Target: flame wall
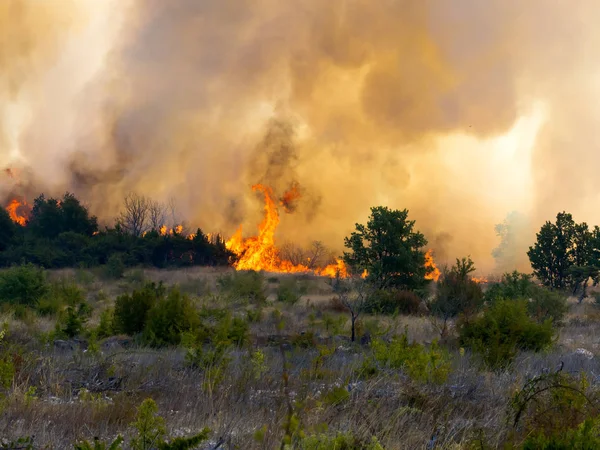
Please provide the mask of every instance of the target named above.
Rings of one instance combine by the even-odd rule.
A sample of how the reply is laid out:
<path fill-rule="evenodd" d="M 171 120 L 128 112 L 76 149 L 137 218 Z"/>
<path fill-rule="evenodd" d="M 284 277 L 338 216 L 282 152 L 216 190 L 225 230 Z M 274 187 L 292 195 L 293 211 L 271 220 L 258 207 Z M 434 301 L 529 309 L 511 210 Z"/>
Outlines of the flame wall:
<path fill-rule="evenodd" d="M 293 215 L 282 215 L 280 237 L 301 242 L 318 238 L 339 249 L 355 222 L 365 220 L 370 206 L 408 207 L 436 251 L 438 261 L 470 254 L 485 271 L 495 267 L 490 252 L 498 244 L 493 227 L 515 209 L 528 218 L 519 245 L 530 241 L 539 224 L 564 208 L 587 222 L 600 222 L 594 203 L 600 191 L 600 179 L 596 173 L 600 151 L 595 125 L 600 117 L 598 49 L 600 5 L 597 1 L 519 0 L 387 0 L 303 0 L 295 3 L 272 0 L 5 0 L 0 8 L 0 165 L 21 169 L 20 181 L 26 194 L 59 194 L 68 188 L 87 200 L 94 212 L 108 220 L 116 214 L 125 193 L 133 189 L 162 200 L 174 197 L 188 221 L 209 230 L 232 233 L 242 221 L 249 232 L 259 222 L 262 208 L 249 186 L 258 182 L 271 185 L 279 196 L 295 181 L 303 194 Z M 17 188 L 9 177 L 0 186 L 6 196 Z"/>

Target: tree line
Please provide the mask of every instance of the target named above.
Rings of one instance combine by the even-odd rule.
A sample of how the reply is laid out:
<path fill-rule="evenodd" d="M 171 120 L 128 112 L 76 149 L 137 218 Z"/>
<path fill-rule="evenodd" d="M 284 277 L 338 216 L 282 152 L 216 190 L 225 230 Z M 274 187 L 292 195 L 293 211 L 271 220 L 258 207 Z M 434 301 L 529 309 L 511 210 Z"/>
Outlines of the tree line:
<path fill-rule="evenodd" d="M 144 197 L 133 194 L 126 197 L 124 209 L 114 225 L 100 228 L 96 217 L 71 193 L 66 193 L 59 199 L 41 195 L 34 200 L 30 214 L 24 225 L 15 224 L 6 210 L 0 208 L 0 265 L 7 266 L 17 264 L 30 263 L 48 268 L 77 267 L 75 266 L 92 267 L 117 261 L 125 266 L 150 265 L 158 268 L 197 265 L 229 265 L 234 255 L 226 249 L 224 239 L 220 236 L 209 236 L 199 229 L 191 236 L 184 235 L 181 229 L 175 227 L 168 233 L 161 233 L 161 228 L 167 220 L 167 208 Z"/>

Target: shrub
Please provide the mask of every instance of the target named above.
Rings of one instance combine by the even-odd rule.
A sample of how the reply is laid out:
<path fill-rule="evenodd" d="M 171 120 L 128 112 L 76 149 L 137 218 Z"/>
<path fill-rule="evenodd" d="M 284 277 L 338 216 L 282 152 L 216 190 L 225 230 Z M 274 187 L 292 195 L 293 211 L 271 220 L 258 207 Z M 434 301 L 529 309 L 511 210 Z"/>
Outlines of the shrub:
<path fill-rule="evenodd" d="M 375 437 L 368 439 L 360 439 L 349 433 L 339 433 L 334 436 L 322 434 L 306 436 L 300 440 L 299 449 L 306 450 L 384 450 Z"/>
<path fill-rule="evenodd" d="M 149 283 L 140 290 L 135 290 L 130 294 L 125 294 L 117 297 L 115 304 L 113 328 L 116 333 L 123 333 L 131 336 L 142 332 L 146 324 L 148 312 L 165 293 L 162 283 Z"/>
<path fill-rule="evenodd" d="M 119 279 L 123 277 L 125 270 L 125 265 L 122 257 L 118 254 L 112 254 L 108 259 L 104 268 L 104 274 L 107 278 L 112 279 Z"/>
<path fill-rule="evenodd" d="M 471 348 L 482 356 L 485 363 L 492 368 L 502 368 L 510 364 L 519 350 L 541 351 L 546 348 L 552 343 L 554 332 L 551 319 L 540 324 L 529 317 L 527 311 L 527 303 L 523 300 L 500 300 L 486 310 L 481 317 L 459 324 L 459 335 L 461 345 Z"/>
<path fill-rule="evenodd" d="M 179 289 L 174 289 L 168 293 L 166 297 L 159 298 L 155 305 L 148 312 L 147 321 L 143 333 L 145 342 L 153 346 L 178 345 L 181 340 L 181 333 L 189 331 L 194 331 L 200 324 L 199 316 L 190 299 L 186 296 L 180 293 Z"/>
<path fill-rule="evenodd" d="M 551 291 L 542 287 L 535 286 L 533 290 L 531 299 L 528 301 L 527 305 L 528 313 L 540 323 L 550 318 L 555 325 L 561 325 L 568 308 L 567 299 L 565 295 L 556 291 Z"/>
<path fill-rule="evenodd" d="M 432 314 L 442 320 L 441 335 L 445 336 L 447 329 L 447 321 L 460 315 L 471 315 L 477 312 L 483 304 L 483 293 L 480 285 L 471 278 L 470 274 L 475 271 L 475 266 L 470 258 L 457 259 L 455 265 L 449 270 L 444 272 L 441 279 L 438 283 L 436 296 L 429 306 Z"/>
<path fill-rule="evenodd" d="M 107 309 L 100 314 L 100 318 L 99 323 L 95 331 L 98 338 L 102 339 L 103 338 L 110 337 L 113 333 L 113 322 L 114 324 L 113 310 Z"/>
<path fill-rule="evenodd" d="M 108 444 L 105 442 L 101 441 L 96 436 L 94 439 L 93 444 L 87 441 L 78 442 L 74 444 L 74 450 L 122 450 L 123 437 L 119 435 L 112 442 Z"/>
<path fill-rule="evenodd" d="M 527 308 L 529 315 L 535 318 L 538 322 L 542 322 L 548 318 L 551 318 L 554 324 L 558 325 L 562 323 L 563 318 L 567 311 L 567 301 L 566 296 L 557 291 L 551 291 L 546 288 L 536 285 L 531 279 L 530 275 L 525 274 L 515 271 L 503 275 L 501 281 L 490 286 L 485 294 L 485 301 L 490 305 L 501 300 L 527 300 Z"/>
<path fill-rule="evenodd" d="M 421 300 L 414 292 L 405 290 L 393 289 L 385 290 L 381 289 L 376 291 L 368 297 L 363 307 L 363 312 L 374 314 L 417 314 L 420 308 Z"/>
<path fill-rule="evenodd" d="M 261 273 L 253 271 L 246 271 L 242 272 L 235 272 L 222 276 L 217 280 L 217 284 L 221 291 L 227 295 L 231 300 L 238 301 L 249 301 L 253 303 L 264 303 L 266 299 L 264 277 Z"/>
<path fill-rule="evenodd" d="M 305 285 L 299 283 L 297 279 L 293 277 L 289 277 L 284 280 L 278 285 L 277 292 L 277 301 L 290 304 L 295 304 L 301 299 L 302 295 L 305 295 L 307 290 Z"/>
<path fill-rule="evenodd" d="M 159 442 L 162 442 L 166 432 L 164 420 L 158 413 L 158 408 L 156 404 L 152 399 L 149 398 L 144 400 L 138 409 L 136 420 L 132 425 L 137 431 L 137 436 L 131 440 L 131 448 L 137 450 L 145 450 L 155 448 Z"/>
<path fill-rule="evenodd" d="M 519 429 L 527 436 L 521 448 L 525 449 L 591 449 L 600 447 L 600 419 L 596 405 L 597 395 L 588 389 L 590 385 L 584 374 L 579 377 L 559 372 L 554 372 L 537 376 L 527 380 L 523 388 L 515 393 L 511 401 L 511 405 L 514 415 L 514 426 L 519 425 Z"/>
<path fill-rule="evenodd" d="M 6 302 L 13 305 L 18 305 L 34 307 L 41 298 L 46 294 L 48 287 L 44 270 L 31 264 L 15 266 L 0 272 L 0 302 Z"/>
<path fill-rule="evenodd" d="M 510 273 L 505 273 L 499 282 L 491 284 L 486 291 L 484 298 L 487 303 L 492 303 L 498 300 L 509 299 L 518 299 L 531 298 L 535 284 L 531 280 L 531 276 L 517 271 Z"/>
<path fill-rule="evenodd" d="M 75 306 L 85 302 L 85 296 L 83 291 L 75 284 L 63 279 L 52 283 L 51 283 L 43 297 L 38 301 L 36 311 L 42 315 L 54 315 L 59 313 L 65 305 L 68 306 Z"/>
<path fill-rule="evenodd" d="M 76 307 L 74 306 L 68 306 L 64 316 L 57 324 L 57 331 L 59 335 L 63 335 L 69 338 L 73 338 L 82 333 L 86 323 L 91 313 L 91 309 L 87 303 L 83 302 Z"/>
<path fill-rule="evenodd" d="M 417 381 L 424 382 L 443 383 L 447 379 L 451 367 L 449 354 L 434 341 L 429 348 L 417 343 L 409 343 L 406 331 L 404 334 L 394 337 L 391 342 L 387 344 L 381 340 L 374 340 L 371 344 L 375 360 L 389 368 L 400 369 L 404 370 L 411 378 Z"/>

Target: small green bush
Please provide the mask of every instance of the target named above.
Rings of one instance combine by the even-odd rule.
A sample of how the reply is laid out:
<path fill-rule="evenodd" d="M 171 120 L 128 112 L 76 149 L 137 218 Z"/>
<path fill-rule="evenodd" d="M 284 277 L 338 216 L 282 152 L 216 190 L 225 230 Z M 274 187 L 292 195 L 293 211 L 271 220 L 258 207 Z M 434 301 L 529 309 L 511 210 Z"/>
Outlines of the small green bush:
<path fill-rule="evenodd" d="M 514 394 L 511 400 L 511 405 L 514 415 L 513 425 L 525 439 L 521 448 L 530 450 L 537 449 L 591 449 L 600 448 L 600 419 L 596 404 L 597 395 L 584 375 L 575 376 L 558 371 L 539 375 L 527 380 L 523 387 Z M 519 439 L 519 434 L 514 437 Z"/>
<path fill-rule="evenodd" d="M 295 277 L 288 277 L 281 282 L 278 286 L 277 291 L 277 301 L 293 305 L 299 301 L 303 295 L 305 295 L 307 290 L 305 284 L 300 284 Z"/>
<path fill-rule="evenodd" d="M 45 295 L 48 290 L 48 285 L 46 281 L 46 275 L 44 270 L 31 264 L 14 266 L 0 272 L 0 303 L 7 303 L 13 305 L 19 305 L 29 307 L 35 307 L 38 301 Z"/>
<path fill-rule="evenodd" d="M 531 279 L 530 275 L 515 271 L 511 273 L 505 273 L 499 282 L 491 284 L 486 291 L 484 298 L 486 303 L 490 304 L 496 301 L 506 299 L 524 299 L 532 297 L 535 286 Z"/>
<path fill-rule="evenodd" d="M 364 312 L 372 314 L 417 314 L 420 308 L 421 300 L 414 292 L 405 290 L 393 289 L 384 290 L 383 289 L 375 292 L 368 297 L 363 308 Z"/>
<path fill-rule="evenodd" d="M 123 437 L 119 435 L 112 442 L 108 444 L 104 441 L 100 441 L 96 436 L 93 441 L 93 444 L 85 440 L 74 444 L 74 450 L 121 450 L 123 441 L 124 441 Z"/>
<path fill-rule="evenodd" d="M 39 300 L 36 307 L 37 312 L 42 315 L 56 315 L 60 313 L 64 306 L 75 306 L 85 302 L 85 294 L 77 285 L 65 279 L 60 280 L 49 284 L 46 293 Z"/>
<path fill-rule="evenodd" d="M 339 433 L 335 435 L 320 434 L 307 436 L 301 439 L 298 448 L 305 450 L 384 450 L 384 449 L 375 437 L 366 440 L 357 438 L 352 433 Z"/>
<path fill-rule="evenodd" d="M 534 318 L 539 322 L 543 322 L 550 317 L 555 325 L 561 325 L 567 310 L 567 299 L 565 295 L 557 291 L 551 291 L 544 287 L 536 285 L 532 280 L 530 275 L 525 274 L 515 271 L 511 273 L 504 274 L 500 282 L 492 284 L 485 293 L 485 300 L 488 306 L 502 300 L 527 300 L 527 309 L 530 316 Z"/>
<path fill-rule="evenodd" d="M 449 319 L 455 318 L 461 315 L 466 316 L 471 316 L 477 313 L 483 305 L 483 293 L 480 284 L 472 279 L 471 273 L 475 271 L 475 267 L 473 261 L 469 258 L 458 259 L 450 270 L 444 271 L 441 278 L 438 283 L 437 290 L 434 300 L 429 305 L 431 313 L 443 321 L 441 332 L 442 336 L 445 336 L 447 332 L 447 323 Z"/>
<path fill-rule="evenodd" d="M 147 321 L 143 331 L 144 341 L 150 345 L 155 346 L 178 345 L 181 340 L 181 336 L 183 332 L 195 331 L 200 324 L 200 319 L 197 311 L 189 298 L 181 293 L 178 289 L 174 289 L 168 293 L 166 297 L 159 298 L 155 305 L 148 312 Z"/>
<path fill-rule="evenodd" d="M 533 290 L 532 296 L 528 302 L 527 307 L 529 315 L 542 324 L 547 318 L 551 319 L 554 325 L 562 325 L 564 317 L 568 310 L 567 297 L 562 293 L 555 291 L 551 291 L 542 287 L 535 286 Z"/>
<path fill-rule="evenodd" d="M 233 301 L 248 301 L 257 304 L 261 304 L 266 301 L 265 282 L 263 274 L 255 271 L 235 272 L 221 276 L 217 281 L 218 288 Z"/>
<path fill-rule="evenodd" d="M 511 363 L 519 350 L 541 351 L 549 346 L 553 342 L 554 331 L 551 319 L 547 320 L 541 324 L 529 317 L 527 310 L 527 302 L 523 300 L 500 300 L 487 309 L 481 317 L 469 321 L 465 321 L 459 324 L 459 336 L 461 345 L 469 348 L 481 355 L 485 363 L 492 368 L 503 368 Z"/>
<path fill-rule="evenodd" d="M 140 290 L 135 290 L 130 294 L 125 294 L 118 297 L 115 302 L 113 328 L 116 333 L 123 333 L 132 336 L 142 332 L 145 327 L 148 313 L 157 302 L 159 298 L 162 298 L 165 294 L 165 289 L 161 283 L 149 283 Z"/>
<path fill-rule="evenodd" d="M 119 279 L 123 277 L 126 268 L 121 255 L 117 254 L 112 254 L 108 259 L 103 271 L 105 277 L 112 279 Z"/>
<path fill-rule="evenodd" d="M 91 308 L 87 303 L 83 302 L 76 306 L 68 306 L 63 317 L 56 323 L 57 330 L 57 334 L 63 336 L 70 338 L 73 338 L 79 335 L 84 331 L 86 323 L 91 314 Z"/>
<path fill-rule="evenodd" d="M 450 372 L 451 364 L 450 355 L 434 341 L 428 348 L 415 342 L 409 343 L 408 338 L 406 333 L 399 336 L 395 336 L 389 344 L 377 339 L 372 342 L 371 346 L 375 360 L 384 365 L 390 368 L 401 369 L 405 371 L 411 379 L 421 382 L 434 383 L 440 384 L 446 381 Z"/>
<path fill-rule="evenodd" d="M 542 433 L 533 434 L 526 439 L 522 446 L 522 450 L 592 450 L 600 448 L 600 422 L 596 419 L 586 419 L 579 427 L 558 433 L 554 432 L 549 435 Z"/>
<path fill-rule="evenodd" d="M 97 337 L 101 339 L 109 337 L 113 334 L 113 322 L 114 324 L 113 310 L 107 309 L 100 314 L 100 318 L 99 323 L 95 331 Z"/>

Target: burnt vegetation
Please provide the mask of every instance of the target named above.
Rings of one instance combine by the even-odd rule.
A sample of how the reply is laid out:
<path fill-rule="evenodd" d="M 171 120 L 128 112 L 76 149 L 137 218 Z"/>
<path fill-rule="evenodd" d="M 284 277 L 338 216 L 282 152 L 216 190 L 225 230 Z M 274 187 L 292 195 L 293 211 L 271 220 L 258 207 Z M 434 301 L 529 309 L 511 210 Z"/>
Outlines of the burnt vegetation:
<path fill-rule="evenodd" d="M 407 212 L 378 207 L 345 241 L 347 276 L 321 277 L 317 275 L 236 271 L 229 267 L 233 260 L 222 239 L 178 229 L 172 208 L 132 194 L 125 202 L 125 208 L 114 227 L 99 229 L 98 222 L 75 197 L 67 193 L 61 200 L 38 197 L 24 226 L 14 223 L 5 211 L 0 212 L 0 257 L 5 268 L 0 270 L 0 449 L 74 448 L 79 449 L 348 449 L 443 448 L 586 449 L 600 446 L 600 366 L 595 356 L 600 319 L 596 296 L 598 233 L 563 213 L 543 226 L 529 252 L 534 274 L 511 272 L 484 284 L 474 277 L 476 265 L 468 255 L 436 273 L 426 257 L 427 241 Z M 327 248 L 317 241 L 304 251 L 288 242 L 281 252 L 287 260 L 316 261 L 329 259 Z"/>

